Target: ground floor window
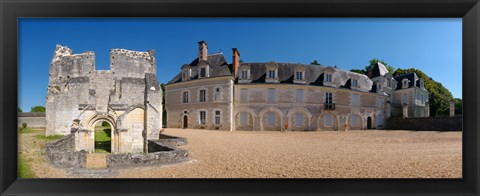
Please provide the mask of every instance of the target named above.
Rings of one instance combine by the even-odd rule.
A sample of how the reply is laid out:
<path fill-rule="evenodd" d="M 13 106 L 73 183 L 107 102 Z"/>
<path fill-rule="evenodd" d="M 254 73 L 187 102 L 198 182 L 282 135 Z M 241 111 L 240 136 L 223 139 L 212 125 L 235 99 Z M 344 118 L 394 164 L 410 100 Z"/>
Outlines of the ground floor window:
<path fill-rule="evenodd" d="M 202 124 L 206 124 L 206 111 L 200 111 L 199 114 L 199 123 Z"/>
<path fill-rule="evenodd" d="M 299 127 L 304 125 L 304 115 L 301 113 L 295 113 L 295 126 Z"/>
<path fill-rule="evenodd" d="M 248 118 L 247 112 L 240 112 L 240 125 L 245 126 L 248 124 L 247 121 L 247 116 Z"/>
<path fill-rule="evenodd" d="M 359 116 L 357 115 L 352 115 L 350 119 L 351 119 L 350 122 L 351 126 L 356 127 L 360 126 L 359 125 L 360 119 L 359 121 Z"/>
<path fill-rule="evenodd" d="M 332 127 L 333 125 L 333 115 L 331 114 L 325 114 L 324 119 L 324 123 L 325 127 Z"/>
<path fill-rule="evenodd" d="M 273 112 L 269 112 L 267 113 L 268 121 L 268 125 L 273 126 L 275 125 L 275 113 Z"/>
<path fill-rule="evenodd" d="M 220 120 L 221 116 L 221 111 L 217 110 L 216 112 L 215 110 L 215 124 L 221 124 Z"/>

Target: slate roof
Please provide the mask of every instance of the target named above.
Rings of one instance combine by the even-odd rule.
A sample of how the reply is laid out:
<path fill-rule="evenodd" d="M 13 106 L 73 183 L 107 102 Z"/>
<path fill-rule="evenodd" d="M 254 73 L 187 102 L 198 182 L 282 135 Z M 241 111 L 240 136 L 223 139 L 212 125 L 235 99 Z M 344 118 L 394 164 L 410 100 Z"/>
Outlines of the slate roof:
<path fill-rule="evenodd" d="M 389 73 L 388 68 L 387 70 L 386 66 L 379 62 L 373 67 L 372 74 L 371 78 L 374 78 L 380 76 L 384 76 Z"/>
<path fill-rule="evenodd" d="M 209 66 L 210 68 L 209 73 L 209 77 L 227 76 L 232 75 L 232 65 L 228 64 L 223 54 L 219 53 L 215 53 L 217 54 L 212 54 L 207 56 L 207 58 L 206 62 Z M 200 59 L 196 58 L 189 64 L 188 64 L 191 68 L 192 70 L 191 79 L 198 79 L 198 74 L 199 70 L 198 66 L 199 60 Z M 172 84 L 174 83 L 181 82 L 182 78 L 182 72 L 180 71 L 173 79 L 168 82 L 168 84 Z"/>
<path fill-rule="evenodd" d="M 279 83 L 293 83 L 294 75 L 294 71 L 296 66 L 303 66 L 305 69 L 305 84 L 310 85 L 323 85 L 323 71 L 324 67 L 316 65 L 312 65 L 289 63 L 265 62 L 255 63 L 242 63 L 238 66 L 248 65 L 250 68 L 251 79 L 251 83 L 265 83 L 266 73 L 266 66 L 274 64 L 278 65 L 278 73 Z M 321 75 L 321 80 L 319 79 Z M 235 79 L 238 81 L 238 78 Z"/>
<path fill-rule="evenodd" d="M 419 87 L 419 79 L 417 75 L 413 72 L 409 73 L 396 76 L 394 78 L 397 82 L 397 86 L 396 90 L 401 89 L 402 89 L 402 81 L 405 77 L 406 78 L 410 81 L 409 82 L 408 88 L 415 86 L 414 85 Z"/>

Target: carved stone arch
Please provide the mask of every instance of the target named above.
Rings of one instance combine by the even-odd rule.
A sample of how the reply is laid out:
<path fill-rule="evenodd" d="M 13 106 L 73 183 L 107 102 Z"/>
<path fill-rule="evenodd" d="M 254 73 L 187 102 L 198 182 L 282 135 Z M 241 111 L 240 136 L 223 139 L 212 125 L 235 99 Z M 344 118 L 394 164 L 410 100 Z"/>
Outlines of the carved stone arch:
<path fill-rule="evenodd" d="M 365 120 L 364 116 L 359 113 L 352 113 L 350 114 L 349 114 L 346 122 L 347 122 L 349 128 L 352 129 L 364 129 L 365 125 Z M 351 124 L 351 120 L 352 116 L 353 116 L 356 115 L 359 117 L 359 123 L 361 123 L 357 126 L 352 126 Z"/>
<path fill-rule="evenodd" d="M 310 126 L 312 117 L 312 115 L 308 110 L 303 107 L 295 107 L 290 110 L 287 115 L 288 119 L 288 125 L 289 123 L 288 130 L 293 130 L 295 129 L 294 125 L 295 126 L 293 118 L 293 115 L 296 113 L 301 113 L 306 115 L 307 116 L 307 120 L 306 125 L 307 130 L 310 130 Z M 305 126 L 305 123 L 304 124 Z"/>
<path fill-rule="evenodd" d="M 259 115 L 260 117 L 260 128 L 262 132 L 265 128 L 264 122 L 265 114 L 268 112 L 274 112 L 278 114 L 279 116 L 279 124 L 280 122 L 278 129 L 281 130 L 282 130 L 283 120 L 284 115 L 282 111 L 275 107 L 267 107 L 261 111 Z"/>
<path fill-rule="evenodd" d="M 119 116 L 117 122 L 116 122 L 118 127 L 121 128 L 123 128 L 122 123 L 127 115 L 132 111 L 138 108 L 139 109 L 143 109 L 141 110 L 145 111 L 145 106 L 142 104 L 135 104 L 130 106 L 125 111 L 125 112 Z"/>
<path fill-rule="evenodd" d="M 255 120 L 257 117 L 256 113 L 251 109 L 250 108 L 242 107 L 236 110 L 238 111 L 236 112 L 234 117 L 235 129 L 237 129 L 237 127 L 244 127 L 240 125 L 240 116 L 239 116 L 241 112 L 246 112 L 251 116 L 252 120 L 251 124 L 251 129 L 252 131 L 255 130 Z M 250 125 L 248 126 L 249 128 L 250 126 Z"/>
<path fill-rule="evenodd" d="M 322 112 L 319 117 L 317 123 L 318 129 L 331 130 L 338 130 L 340 123 L 340 118 L 336 112 L 326 111 L 327 112 Z M 331 114 L 333 117 L 333 126 L 331 127 L 326 127 L 325 124 L 325 115 L 327 114 Z"/>

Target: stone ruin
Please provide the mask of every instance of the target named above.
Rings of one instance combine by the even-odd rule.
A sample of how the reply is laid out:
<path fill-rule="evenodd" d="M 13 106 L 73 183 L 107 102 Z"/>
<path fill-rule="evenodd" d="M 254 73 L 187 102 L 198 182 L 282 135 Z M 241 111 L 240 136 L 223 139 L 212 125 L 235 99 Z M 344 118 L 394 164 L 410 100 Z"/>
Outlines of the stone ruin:
<path fill-rule="evenodd" d="M 158 139 L 162 125 L 162 91 L 156 76 L 156 63 L 153 50 L 142 52 L 120 49 L 110 49 L 110 70 L 95 70 L 95 56 L 93 52 L 86 52 L 79 54 L 73 54 L 71 49 L 65 46 L 57 45 L 50 64 L 49 79 L 46 101 L 46 136 L 58 134 L 65 135 L 74 134 L 74 151 L 85 151 L 89 153 L 93 153 L 95 148 L 94 139 L 94 129 L 96 122 L 105 121 L 111 125 L 111 154 L 126 153 L 135 153 L 148 152 L 148 141 Z"/>

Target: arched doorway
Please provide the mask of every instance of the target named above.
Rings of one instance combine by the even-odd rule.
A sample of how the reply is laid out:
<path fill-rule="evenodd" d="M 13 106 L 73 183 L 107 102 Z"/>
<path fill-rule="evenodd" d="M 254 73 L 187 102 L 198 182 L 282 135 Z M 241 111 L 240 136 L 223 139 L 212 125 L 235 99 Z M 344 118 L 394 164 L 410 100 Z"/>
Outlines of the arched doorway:
<path fill-rule="evenodd" d="M 372 129 L 372 118 L 369 116 L 367 119 L 367 129 Z"/>
<path fill-rule="evenodd" d="M 183 128 L 188 128 L 188 117 L 189 116 L 185 115 L 183 117 Z"/>
<path fill-rule="evenodd" d="M 98 121 L 95 123 L 94 130 L 94 152 L 97 153 L 111 153 L 112 151 L 112 126 L 106 121 Z"/>

